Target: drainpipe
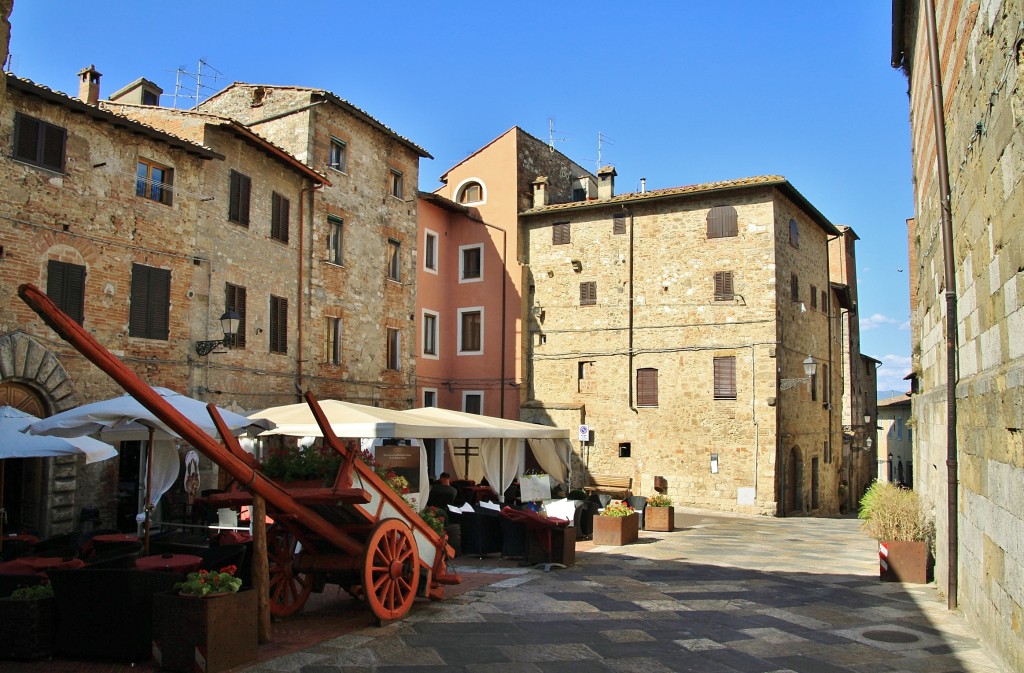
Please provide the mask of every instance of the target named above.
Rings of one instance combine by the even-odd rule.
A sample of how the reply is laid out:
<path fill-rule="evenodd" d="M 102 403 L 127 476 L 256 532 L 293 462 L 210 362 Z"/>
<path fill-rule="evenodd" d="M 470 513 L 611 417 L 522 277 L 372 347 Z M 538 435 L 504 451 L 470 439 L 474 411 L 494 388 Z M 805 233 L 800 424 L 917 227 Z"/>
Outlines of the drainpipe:
<path fill-rule="evenodd" d="M 833 426 L 834 421 L 833 400 L 833 391 L 832 383 L 835 365 L 833 357 L 833 331 L 831 298 L 830 247 L 831 241 L 842 237 L 842 234 L 830 237 L 826 234 L 826 288 L 824 308 L 827 322 L 827 327 L 829 370 L 828 375 L 823 383 L 827 387 L 828 411 L 828 421 L 827 440 L 830 457 L 834 457 Z M 845 244 L 843 254 L 840 255 L 840 263 L 845 263 Z M 848 481 L 847 486 L 847 498 L 849 501 L 851 489 Z M 852 444 L 851 446 L 851 461 L 852 459 Z M 842 280 L 846 280 L 845 273 Z M 851 361 L 853 356 L 851 351 Z"/>
<path fill-rule="evenodd" d="M 304 208 L 306 192 L 309 192 L 310 204 L 310 212 L 313 212 L 312 200 L 314 191 L 323 184 L 314 183 L 300 190 L 298 222 L 298 235 L 297 318 L 296 376 L 295 388 L 301 402 L 303 391 L 303 357 L 304 323 L 303 318 L 304 306 L 303 297 L 304 293 L 303 282 L 305 248 L 304 243 Z"/>
<path fill-rule="evenodd" d="M 622 204 L 621 208 L 629 215 L 629 265 L 628 324 L 628 365 L 627 369 L 628 385 L 628 396 L 629 408 L 638 415 L 638 409 L 635 404 L 634 393 L 634 376 L 633 372 L 634 360 L 634 218 L 631 209 Z"/>
<path fill-rule="evenodd" d="M 944 259 L 944 276 L 946 307 L 946 339 L 947 451 L 947 523 L 948 529 L 947 566 L 947 608 L 953 611 L 957 606 L 958 576 L 958 474 L 956 385 L 957 381 L 957 301 L 956 297 L 952 222 L 942 85 L 936 24 L 934 0 L 925 0 L 924 6 L 930 63 L 931 95 L 933 107 L 940 196 L 942 244 Z"/>

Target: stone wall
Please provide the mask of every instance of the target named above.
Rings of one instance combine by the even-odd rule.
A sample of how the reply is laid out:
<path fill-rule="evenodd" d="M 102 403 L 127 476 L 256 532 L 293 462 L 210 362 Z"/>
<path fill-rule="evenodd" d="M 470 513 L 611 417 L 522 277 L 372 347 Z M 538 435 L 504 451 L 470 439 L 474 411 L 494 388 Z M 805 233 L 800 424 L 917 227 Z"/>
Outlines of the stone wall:
<path fill-rule="evenodd" d="M 984 3 L 936 3 L 950 184 L 958 334 L 957 426 L 959 473 L 957 603 L 968 619 L 1014 671 L 1024 669 L 1024 584 L 1021 536 L 1024 512 L 1019 494 L 1024 486 L 1024 267 L 1024 222 L 1022 177 L 1024 172 L 1024 100 L 1021 76 L 1024 59 L 1020 30 L 1024 9 L 1019 2 L 997 1 Z M 914 309 L 914 365 L 920 392 L 912 398 L 915 427 L 915 487 L 934 510 L 937 532 L 937 579 L 941 591 L 948 587 L 949 567 L 946 504 L 946 306 L 933 113 L 925 21 L 920 3 L 908 1 L 906 17 L 896 17 L 904 29 L 904 68 L 910 82 L 910 112 L 915 190 L 915 219 L 911 244 Z"/>

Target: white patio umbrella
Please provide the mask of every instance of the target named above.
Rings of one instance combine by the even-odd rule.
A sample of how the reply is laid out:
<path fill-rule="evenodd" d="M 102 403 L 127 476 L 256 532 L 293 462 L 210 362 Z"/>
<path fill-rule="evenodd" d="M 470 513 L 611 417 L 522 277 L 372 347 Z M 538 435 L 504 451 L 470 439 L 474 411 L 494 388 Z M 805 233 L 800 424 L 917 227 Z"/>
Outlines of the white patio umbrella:
<path fill-rule="evenodd" d="M 118 397 L 84 405 L 65 411 L 32 424 L 25 430 L 30 434 L 69 438 L 90 435 L 106 441 L 145 440 L 149 442 L 149 459 L 147 463 L 146 493 L 144 512 L 146 547 L 148 551 L 150 515 L 156 501 L 171 487 L 180 469 L 177 454 L 170 442 L 155 443 L 156 439 L 171 439 L 179 436 L 130 394 Z M 166 388 L 154 388 L 167 402 L 211 437 L 218 438 L 219 434 L 204 403 Z M 218 407 L 218 411 L 230 431 L 236 435 L 249 433 L 256 434 L 273 428 L 275 424 L 261 419 L 252 420 L 241 415 Z"/>
<path fill-rule="evenodd" d="M 87 463 L 102 461 L 117 455 L 116 450 L 110 445 L 88 437 L 66 438 L 28 435 L 23 433 L 24 428 L 40 419 L 32 415 L 9 406 L 0 406 L 0 549 L 2 549 L 2 534 L 5 515 L 3 508 L 4 458 L 36 458 L 84 454 Z"/>

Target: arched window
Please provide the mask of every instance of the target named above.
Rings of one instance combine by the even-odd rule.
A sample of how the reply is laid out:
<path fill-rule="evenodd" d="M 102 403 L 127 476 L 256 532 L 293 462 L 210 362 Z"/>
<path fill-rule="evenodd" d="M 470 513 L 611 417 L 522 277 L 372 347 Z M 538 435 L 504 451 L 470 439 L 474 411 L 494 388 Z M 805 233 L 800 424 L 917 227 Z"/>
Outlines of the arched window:
<path fill-rule="evenodd" d="M 460 190 L 457 197 L 457 202 L 461 204 L 477 203 L 483 200 L 483 190 L 482 185 L 478 182 L 467 182 Z"/>
<path fill-rule="evenodd" d="M 726 205 L 713 207 L 708 213 L 707 218 L 707 238 L 734 237 L 738 235 L 737 213 L 734 207 Z"/>

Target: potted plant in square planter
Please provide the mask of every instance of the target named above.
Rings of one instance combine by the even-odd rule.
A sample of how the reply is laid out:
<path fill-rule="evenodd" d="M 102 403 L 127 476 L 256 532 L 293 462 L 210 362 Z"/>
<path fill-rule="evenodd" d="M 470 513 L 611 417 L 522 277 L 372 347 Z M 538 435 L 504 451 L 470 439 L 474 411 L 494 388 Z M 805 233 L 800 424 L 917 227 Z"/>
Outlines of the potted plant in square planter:
<path fill-rule="evenodd" d="M 673 501 L 668 495 L 657 493 L 647 498 L 644 521 L 644 530 L 662 532 L 672 532 L 674 529 L 674 512 Z"/>
<path fill-rule="evenodd" d="M 876 482 L 871 485 L 862 498 L 858 515 L 864 522 L 863 527 L 866 532 L 878 541 L 880 576 L 881 581 L 895 581 L 924 584 L 930 582 L 933 560 L 931 551 L 932 539 L 932 525 L 922 507 L 917 492 L 886 482 Z"/>
<path fill-rule="evenodd" d="M 0 659 L 18 659 L 27 660 L 48 658 L 52 652 L 56 628 L 56 608 L 52 588 L 48 583 L 32 586 L 25 586 L 14 590 L 10 596 L 0 600 Z"/>
<path fill-rule="evenodd" d="M 616 546 L 628 544 L 638 539 L 639 523 L 639 514 L 632 509 L 628 504 L 620 501 L 614 501 L 603 509 L 599 513 L 593 520 L 593 541 L 595 545 L 611 545 Z"/>
<path fill-rule="evenodd" d="M 235 576 L 236 566 L 228 566 L 218 571 L 199 571 L 188 574 L 186 580 L 176 585 L 177 593 L 158 594 L 154 596 L 153 635 L 153 656 L 158 668 L 183 673 L 201 672 L 212 673 L 256 661 L 258 643 L 256 594 L 253 590 L 239 591 L 243 580 Z"/>

